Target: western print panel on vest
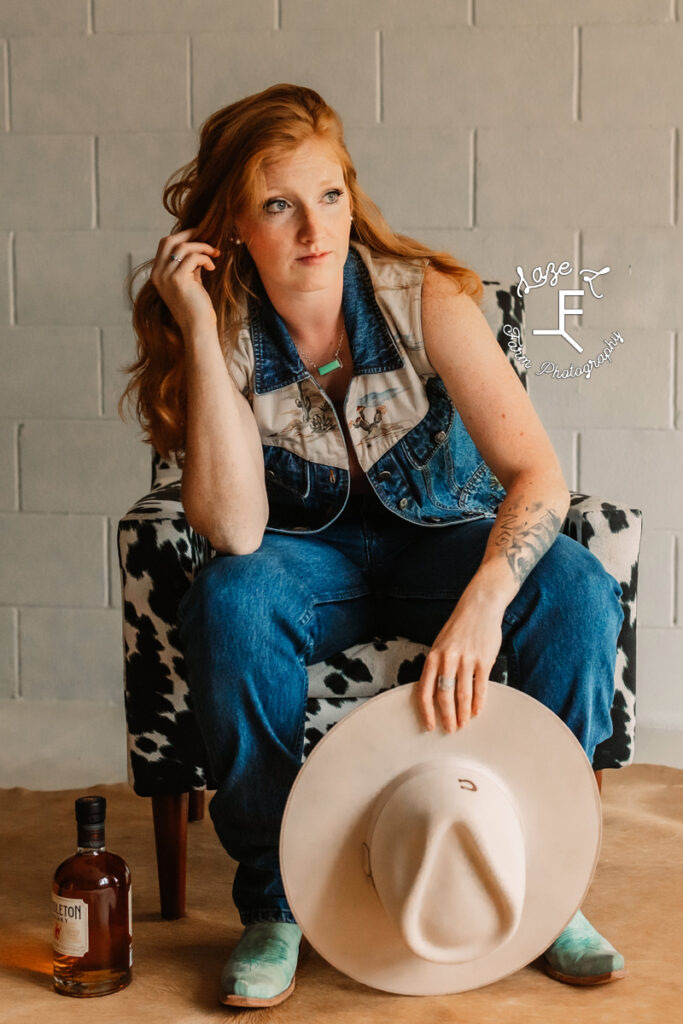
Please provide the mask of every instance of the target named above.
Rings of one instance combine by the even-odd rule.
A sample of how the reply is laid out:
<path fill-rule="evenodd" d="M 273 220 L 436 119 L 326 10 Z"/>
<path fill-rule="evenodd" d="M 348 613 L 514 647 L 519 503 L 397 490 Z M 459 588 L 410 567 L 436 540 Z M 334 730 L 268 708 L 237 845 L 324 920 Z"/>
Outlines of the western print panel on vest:
<path fill-rule="evenodd" d="M 405 261 L 372 253 L 366 246 L 352 240 L 345 265 L 342 304 L 354 369 L 344 402 L 348 428 L 361 467 L 381 501 L 399 517 L 415 523 L 434 526 L 493 516 L 506 492 L 483 459 L 467 431 L 444 384 L 426 357 L 421 326 L 421 292 L 426 260 Z M 283 322 L 255 274 L 256 301 L 248 296 L 229 370 L 237 386 L 248 399 L 259 427 L 262 442 L 270 513 L 267 529 L 276 532 L 315 532 L 323 529 L 341 513 L 349 493 L 349 464 L 346 442 L 333 404 L 305 368 Z"/>

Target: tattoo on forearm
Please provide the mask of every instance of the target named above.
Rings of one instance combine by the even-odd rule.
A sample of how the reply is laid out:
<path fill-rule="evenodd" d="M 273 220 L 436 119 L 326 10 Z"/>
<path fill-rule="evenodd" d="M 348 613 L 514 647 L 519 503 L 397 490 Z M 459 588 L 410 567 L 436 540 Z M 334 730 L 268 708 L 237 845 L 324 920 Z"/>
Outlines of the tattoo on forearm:
<path fill-rule="evenodd" d="M 495 541 L 496 546 L 507 549 L 505 553 L 516 583 L 520 585 L 536 564 L 553 543 L 561 527 L 560 516 L 551 508 L 545 508 L 541 502 L 535 502 L 530 509 L 526 504 L 521 512 L 519 506 L 503 513 L 498 524 L 498 534 Z M 529 526 L 529 518 L 542 509 L 542 515 Z"/>

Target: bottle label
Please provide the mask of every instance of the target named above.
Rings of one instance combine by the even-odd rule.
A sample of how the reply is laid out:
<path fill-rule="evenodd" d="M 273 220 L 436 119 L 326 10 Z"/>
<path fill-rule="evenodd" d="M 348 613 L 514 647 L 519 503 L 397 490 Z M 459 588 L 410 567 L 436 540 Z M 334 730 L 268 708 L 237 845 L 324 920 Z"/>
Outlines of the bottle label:
<path fill-rule="evenodd" d="M 73 956 L 83 956 L 89 950 L 88 931 L 88 905 L 84 900 L 68 898 L 52 892 L 54 923 L 54 933 L 53 948 L 56 953 Z"/>

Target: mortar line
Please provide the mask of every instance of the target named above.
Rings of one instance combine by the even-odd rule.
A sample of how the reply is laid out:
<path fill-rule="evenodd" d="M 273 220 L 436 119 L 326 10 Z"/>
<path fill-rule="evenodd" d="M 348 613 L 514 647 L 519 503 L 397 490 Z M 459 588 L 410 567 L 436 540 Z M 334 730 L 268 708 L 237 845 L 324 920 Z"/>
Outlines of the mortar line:
<path fill-rule="evenodd" d="M 87 11 L 87 17 L 86 34 L 91 35 L 95 34 L 95 30 L 94 25 L 95 21 L 94 14 L 94 0 L 89 0 Z"/>
<path fill-rule="evenodd" d="M 468 6 L 467 17 L 467 24 L 470 28 L 476 25 L 476 0 L 469 0 Z"/>
<path fill-rule="evenodd" d="M 281 0 L 274 0 L 274 26 L 275 30 L 282 31 L 282 11 Z"/>

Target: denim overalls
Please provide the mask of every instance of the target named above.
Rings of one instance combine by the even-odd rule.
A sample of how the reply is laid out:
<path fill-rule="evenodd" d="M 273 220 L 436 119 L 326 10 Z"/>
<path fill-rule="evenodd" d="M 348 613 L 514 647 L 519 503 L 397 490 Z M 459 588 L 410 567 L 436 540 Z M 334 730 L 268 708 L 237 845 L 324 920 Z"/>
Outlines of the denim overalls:
<path fill-rule="evenodd" d="M 421 290 L 426 260 L 406 261 L 372 255 L 367 247 L 352 240 L 345 264 L 342 305 L 354 368 L 344 404 L 350 434 L 361 467 L 383 506 L 404 520 L 426 526 L 442 526 L 494 516 L 506 492 L 473 443 L 442 380 L 427 360 L 421 329 Z M 255 287 L 260 303 L 250 296 L 231 370 L 235 383 L 250 402 L 261 433 L 270 513 L 267 530 L 284 533 L 321 531 L 335 520 L 347 502 L 350 477 L 346 443 L 335 409 L 302 362 L 283 321 L 271 303 L 256 273 Z"/>
<path fill-rule="evenodd" d="M 302 759 L 308 692 L 308 667 L 378 636 L 401 636 L 430 647 L 481 564 L 503 490 L 482 459 L 425 354 L 420 327 L 420 295 L 424 265 L 377 257 L 353 243 L 344 268 L 343 308 L 355 369 L 344 404 L 351 434 L 374 493 L 349 496 L 349 458 L 336 413 L 302 365 L 285 327 L 268 300 L 250 304 L 253 348 L 248 321 L 243 324 L 229 371 L 254 408 L 264 449 L 271 518 L 259 549 L 244 555 L 217 554 L 198 572 L 179 605 L 179 633 L 191 698 L 217 788 L 208 807 L 218 836 L 229 856 L 239 863 L 231 892 L 242 922 L 294 920 L 280 875 L 278 845 L 283 810 Z M 617 638 L 623 618 L 620 586 L 591 551 L 561 533 L 528 575 L 502 616 L 501 637 L 508 663 L 509 684 L 539 700 L 565 722 L 592 761 L 598 743 L 610 736 Z M 355 677 L 359 693 L 368 682 L 383 688 L 417 678 L 410 661 L 399 679 L 368 680 L 363 671 Z M 433 741 L 443 739 L 439 723 Z"/>

